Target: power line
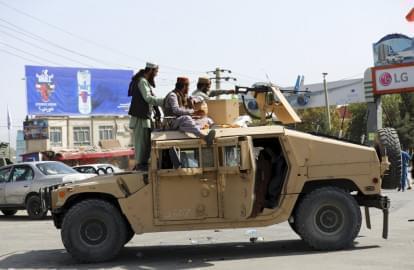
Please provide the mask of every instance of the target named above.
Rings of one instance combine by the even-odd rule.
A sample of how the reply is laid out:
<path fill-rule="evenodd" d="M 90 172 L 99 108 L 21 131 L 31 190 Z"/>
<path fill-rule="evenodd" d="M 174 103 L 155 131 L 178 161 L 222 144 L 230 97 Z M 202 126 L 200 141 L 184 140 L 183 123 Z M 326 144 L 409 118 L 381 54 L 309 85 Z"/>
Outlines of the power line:
<path fill-rule="evenodd" d="M 32 54 L 20 49 L 6 43 L 0 42 L 0 44 L 2 44 L 4 46 L 11 48 L 15 50 L 31 56 L 37 58 L 46 62 L 48 62 L 58 66 L 62 64 L 56 63 L 58 62 L 51 61 L 45 58 Z"/>
<path fill-rule="evenodd" d="M 133 58 L 142 62 L 146 62 L 146 60 L 126 53 L 120 50 L 118 50 L 108 46 L 100 44 L 95 41 L 85 38 L 58 26 L 55 25 L 41 19 L 23 11 L 16 8 L 7 4 L 0 0 L 0 4 L 18 13 L 28 17 L 36 21 L 55 29 L 68 35 L 91 44 L 97 47 L 105 49 L 112 52 L 120 54 L 129 58 Z M 167 65 L 162 65 L 163 69 L 164 68 L 180 71 L 195 73 L 202 73 L 202 71 L 189 70 L 176 67 Z M 130 68 L 138 68 L 136 67 L 127 67 Z"/>
<path fill-rule="evenodd" d="M 34 59 L 27 58 L 23 56 L 18 55 L 14 53 L 7 51 L 3 49 L 0 49 L 0 51 L 7 54 L 12 55 L 19 58 L 24 60 L 27 61 L 36 63 L 42 65 L 42 63 L 41 63 L 36 60 L 32 60 Z"/>
<path fill-rule="evenodd" d="M 75 63 L 81 64 L 82 66 L 91 67 L 89 64 L 86 64 L 70 58 L 66 56 L 52 51 L 37 45 L 33 43 L 26 40 L 20 38 L 11 34 L 0 30 L 0 33 L 2 33 L 6 35 L 22 42 L 26 44 L 31 46 L 49 53 L 65 59 L 71 61 Z M 6 28 L 8 27 L 0 24 L 0 27 L 6 27 Z"/>
<path fill-rule="evenodd" d="M 107 66 L 123 66 L 119 64 L 109 62 L 101 60 L 97 58 L 89 56 L 84 54 L 62 46 L 56 43 L 46 39 L 41 36 L 38 35 L 25 30 L 22 28 L 1 18 L 0 17 L 0 21 L 2 21 L 31 36 L 33 36 L 30 38 L 36 39 L 40 41 L 45 42 L 53 46 L 62 50 L 64 50 L 71 53 L 88 59 L 93 61 L 98 62 Z M 133 67 L 128 66 L 124 66 L 129 69 Z"/>

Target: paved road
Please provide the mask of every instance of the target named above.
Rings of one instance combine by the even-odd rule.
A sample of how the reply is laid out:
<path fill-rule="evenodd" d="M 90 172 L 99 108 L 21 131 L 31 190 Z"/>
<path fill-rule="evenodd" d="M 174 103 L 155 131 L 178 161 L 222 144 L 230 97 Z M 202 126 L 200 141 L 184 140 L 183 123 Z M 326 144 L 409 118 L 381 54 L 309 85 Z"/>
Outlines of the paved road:
<path fill-rule="evenodd" d="M 378 210 L 371 210 L 373 228 L 370 232 L 363 226 L 353 249 L 333 252 L 320 252 L 311 250 L 292 232 L 287 223 L 264 228 L 257 228 L 257 235 L 264 238 L 262 242 L 250 243 L 245 229 L 213 231 L 209 230 L 203 231 L 148 234 L 137 236 L 124 248 L 117 259 L 108 263 L 83 265 L 76 264 L 64 249 L 60 239 L 60 232 L 53 227 L 52 220 L 32 221 L 27 218 L 24 211 L 20 211 L 17 216 L 9 218 L 0 215 L 0 268 L 28 269 L 61 268 L 70 269 L 87 268 L 134 269 L 294 269 L 318 270 L 325 269 L 345 270 L 354 269 L 410 269 L 414 269 L 414 191 L 410 190 L 405 192 L 387 192 L 392 201 L 389 240 L 381 239 L 382 215 Z"/>

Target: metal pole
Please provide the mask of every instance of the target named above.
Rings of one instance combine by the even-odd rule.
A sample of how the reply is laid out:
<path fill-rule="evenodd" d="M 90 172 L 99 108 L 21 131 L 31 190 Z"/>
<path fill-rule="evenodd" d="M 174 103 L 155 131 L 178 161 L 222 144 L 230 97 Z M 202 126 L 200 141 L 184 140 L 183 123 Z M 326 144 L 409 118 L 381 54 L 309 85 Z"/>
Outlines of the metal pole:
<path fill-rule="evenodd" d="M 215 80 L 215 84 L 216 90 L 220 90 L 221 86 L 220 85 L 220 68 L 216 68 L 215 73 L 216 78 Z"/>
<path fill-rule="evenodd" d="M 331 129 L 331 120 L 329 107 L 329 103 L 328 92 L 326 80 L 326 75 L 328 75 L 328 73 L 324 72 L 323 74 L 322 72 L 323 78 L 323 83 L 325 95 L 325 100 L 326 112 L 326 116 L 328 123 L 328 127 L 330 131 Z"/>
<path fill-rule="evenodd" d="M 10 133 L 10 129 L 8 129 L 8 139 L 9 145 L 8 146 L 9 150 L 8 148 L 9 155 L 9 159 L 12 160 L 11 155 L 11 144 Z"/>

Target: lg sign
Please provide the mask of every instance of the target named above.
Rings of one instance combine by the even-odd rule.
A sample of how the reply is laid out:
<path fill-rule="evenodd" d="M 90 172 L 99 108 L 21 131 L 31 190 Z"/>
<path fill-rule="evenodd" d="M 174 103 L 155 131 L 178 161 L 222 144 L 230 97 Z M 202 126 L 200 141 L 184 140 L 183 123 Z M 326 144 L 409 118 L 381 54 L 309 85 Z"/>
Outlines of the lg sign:
<path fill-rule="evenodd" d="M 386 94 L 393 93 L 410 92 L 414 92 L 414 64 L 399 64 L 401 65 L 385 66 L 372 68 L 372 75 L 374 83 L 374 94 Z"/>
<path fill-rule="evenodd" d="M 391 74 L 387 72 L 385 72 L 381 74 L 379 79 L 380 83 L 384 86 L 389 86 L 392 82 L 393 81 L 396 83 L 407 82 L 408 80 L 408 74 L 405 72 L 404 72 L 400 74 L 395 73 Z"/>

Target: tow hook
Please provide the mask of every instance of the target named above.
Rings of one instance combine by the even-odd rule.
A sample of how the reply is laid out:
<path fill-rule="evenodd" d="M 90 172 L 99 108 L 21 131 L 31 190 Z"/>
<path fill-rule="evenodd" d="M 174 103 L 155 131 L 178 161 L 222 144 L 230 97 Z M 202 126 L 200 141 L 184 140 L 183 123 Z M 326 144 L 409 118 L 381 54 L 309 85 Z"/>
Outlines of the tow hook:
<path fill-rule="evenodd" d="M 382 237 L 385 239 L 389 238 L 388 237 L 389 225 L 389 217 L 390 199 L 386 196 L 377 195 L 374 195 L 370 196 L 356 196 L 356 199 L 359 204 L 359 205 L 364 206 L 365 211 L 366 225 L 368 229 L 371 229 L 371 223 L 370 216 L 369 207 L 373 207 L 379 209 L 381 209 L 383 213 L 383 228 Z"/>

